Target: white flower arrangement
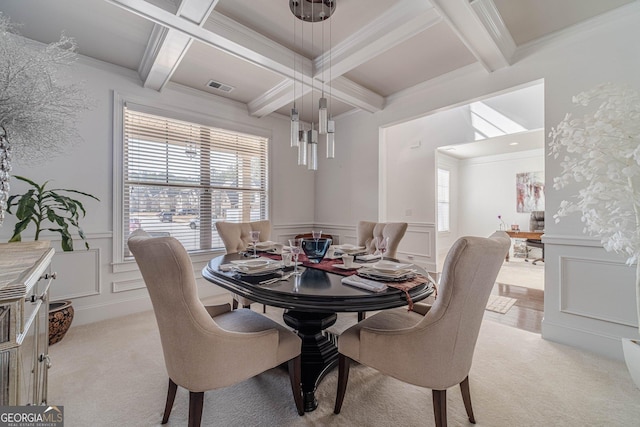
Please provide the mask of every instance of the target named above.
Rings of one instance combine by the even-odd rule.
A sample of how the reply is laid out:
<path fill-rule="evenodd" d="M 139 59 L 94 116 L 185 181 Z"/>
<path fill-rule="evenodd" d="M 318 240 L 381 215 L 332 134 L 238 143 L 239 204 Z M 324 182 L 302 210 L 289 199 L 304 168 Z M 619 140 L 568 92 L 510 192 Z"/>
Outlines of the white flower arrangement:
<path fill-rule="evenodd" d="M 24 163 L 35 163 L 49 159 L 52 155 L 59 154 L 66 147 L 79 140 L 75 125 L 79 113 L 88 107 L 88 102 L 83 89 L 78 83 L 62 84 L 58 81 L 60 67 L 74 63 L 77 57 L 75 40 L 62 35 L 58 42 L 50 44 L 43 48 L 39 46 L 29 46 L 27 40 L 19 36 L 15 25 L 0 12 L 0 82 L 0 226 L 2 224 L 9 188 L 9 177 L 12 157 Z"/>
<path fill-rule="evenodd" d="M 605 250 L 625 254 L 629 265 L 636 263 L 636 290 L 638 314 L 640 320 L 640 244 L 640 96 L 637 91 L 629 87 L 606 83 L 573 97 L 573 103 L 586 107 L 595 102 L 600 103 L 595 112 L 576 119 L 569 113 L 551 132 L 550 154 L 557 158 L 561 157 L 562 174 L 554 179 L 554 189 L 560 189 L 568 186 L 573 182 L 583 184 L 574 200 L 561 202 L 558 212 L 554 217 L 557 223 L 563 217 L 575 212 L 580 212 L 585 232 L 591 235 L 599 236 Z"/>

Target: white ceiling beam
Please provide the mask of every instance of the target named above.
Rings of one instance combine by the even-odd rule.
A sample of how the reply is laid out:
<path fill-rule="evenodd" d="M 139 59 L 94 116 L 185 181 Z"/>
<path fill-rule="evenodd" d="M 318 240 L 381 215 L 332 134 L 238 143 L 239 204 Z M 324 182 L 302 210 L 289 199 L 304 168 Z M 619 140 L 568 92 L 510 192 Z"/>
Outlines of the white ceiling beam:
<path fill-rule="evenodd" d="M 171 78 L 190 46 L 193 40 L 190 36 L 179 31 L 155 24 L 140 65 L 138 71 L 144 87 L 160 91 Z M 219 0 L 183 0 L 178 8 L 176 16 L 186 19 L 201 27 Z"/>
<path fill-rule="evenodd" d="M 491 72 L 509 65 L 509 61 L 502 52 L 470 5 L 468 0 L 430 0 L 434 6 L 443 17 L 463 43 L 483 66 L 487 71 Z"/>
<path fill-rule="evenodd" d="M 443 20 L 440 14 L 427 2 L 423 0 L 403 0 L 398 2 L 384 14 L 361 29 L 314 60 L 316 73 L 314 77 L 318 78 L 322 75 L 326 75 L 330 72 L 332 78 L 340 76 L 420 33 Z"/>
<path fill-rule="evenodd" d="M 291 102 L 294 97 L 294 91 L 293 84 L 294 80 L 290 79 L 286 79 L 257 98 L 248 103 L 248 110 L 251 115 L 258 117 L 263 117 Z M 300 88 L 296 87 L 296 97 L 301 97 L 312 91 L 311 86 L 303 85 Z"/>
<path fill-rule="evenodd" d="M 331 76 L 331 90 L 332 96 L 342 95 L 342 101 L 369 112 L 379 111 L 384 105 L 384 99 L 374 92 L 366 90 L 345 78 L 336 81 L 340 76 L 425 30 L 443 20 L 438 12 L 425 0 L 400 0 L 384 14 L 355 33 L 314 60 L 314 79 L 320 82 L 325 82 L 326 77 Z M 249 108 L 250 114 L 262 117 L 294 101 L 294 93 L 290 89 L 287 94 L 281 83 L 250 102 Z M 305 89 L 304 93 L 295 94 L 296 98 L 309 92 Z M 329 90 L 325 84 L 325 92 Z"/>
<path fill-rule="evenodd" d="M 255 52 L 278 62 L 278 73 L 301 84 L 304 89 L 300 94 L 308 93 L 312 87 L 322 89 L 322 83 L 313 78 L 313 62 L 309 59 L 298 54 L 248 28 L 243 26 L 219 13 L 213 12 L 209 19 L 207 27 L 225 39 L 238 45 L 247 46 Z M 343 90 L 332 87 L 332 97 L 346 103 L 369 112 L 378 112 L 384 107 L 384 97 L 351 81 L 350 85 L 342 85 Z M 293 85 L 291 81 L 286 85 L 281 83 L 250 102 L 248 106 L 250 114 L 259 117 L 263 117 L 293 101 L 294 97 Z M 293 67 L 294 55 L 296 59 L 295 70 Z M 263 65 L 258 62 L 253 62 L 257 65 Z M 285 96 L 288 90 L 289 95 Z"/>
<path fill-rule="evenodd" d="M 207 22 L 212 24 L 208 30 L 151 4 L 143 0 L 105 0 L 130 12 L 156 23 L 181 32 L 197 40 L 261 67 L 291 79 L 296 79 L 304 85 L 320 87 L 320 83 L 312 80 L 312 60 L 299 57 L 301 63 L 294 73 L 293 62 L 294 52 L 250 29 L 216 12 L 212 12 Z M 352 85 L 342 85 L 346 88 L 350 86 L 351 90 L 345 93 L 334 87 L 331 95 L 336 99 L 353 105 L 356 100 L 357 93 L 367 93 L 367 97 L 358 100 L 358 107 L 371 112 L 380 111 L 384 105 L 384 98 L 377 94 L 352 82 Z M 353 90 L 356 86 L 359 90 Z"/>
<path fill-rule="evenodd" d="M 513 63 L 513 59 L 517 46 L 503 20 L 493 0 L 472 0 L 470 3 L 473 9 L 485 28 L 496 44 L 510 65 Z"/>

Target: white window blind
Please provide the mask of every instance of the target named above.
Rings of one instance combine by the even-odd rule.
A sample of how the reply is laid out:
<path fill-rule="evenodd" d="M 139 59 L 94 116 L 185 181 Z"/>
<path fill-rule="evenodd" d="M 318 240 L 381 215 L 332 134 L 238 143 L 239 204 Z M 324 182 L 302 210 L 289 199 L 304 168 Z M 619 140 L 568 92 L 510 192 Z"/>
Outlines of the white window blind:
<path fill-rule="evenodd" d="M 170 235 L 179 239 L 188 251 L 196 251 L 223 248 L 224 246 L 215 229 L 215 221 L 243 222 L 267 219 L 267 166 L 268 138 L 168 118 L 137 111 L 125 106 L 124 111 L 123 180 L 124 243 L 133 229 L 142 228 L 155 235 Z M 125 257 L 131 257 L 125 242 Z"/>
<path fill-rule="evenodd" d="M 437 186 L 438 192 L 438 210 L 437 214 L 438 230 L 440 232 L 445 232 L 450 231 L 450 171 L 443 169 L 438 169 L 438 182 Z"/>

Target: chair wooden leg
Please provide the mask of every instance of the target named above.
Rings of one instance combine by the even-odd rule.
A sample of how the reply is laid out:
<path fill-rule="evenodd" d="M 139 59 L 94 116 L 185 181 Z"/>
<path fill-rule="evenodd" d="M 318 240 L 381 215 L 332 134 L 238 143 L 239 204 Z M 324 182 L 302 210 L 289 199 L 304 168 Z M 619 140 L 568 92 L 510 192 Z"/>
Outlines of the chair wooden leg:
<path fill-rule="evenodd" d="M 203 408 L 204 392 L 189 392 L 189 414 L 188 427 L 200 427 L 201 423 L 202 414 Z"/>
<path fill-rule="evenodd" d="M 172 409 L 176 394 L 177 389 L 177 385 L 169 378 L 169 382 L 166 402 L 165 409 L 162 420 L 161 424 L 167 424 Z"/>
<path fill-rule="evenodd" d="M 299 415 L 302 416 L 304 415 L 303 399 L 302 395 L 301 380 L 301 357 L 300 355 L 288 361 L 288 370 L 295 404 Z"/>
<path fill-rule="evenodd" d="M 358 312 L 358 322 L 359 322 L 365 319 L 366 317 L 366 312 Z"/>
<path fill-rule="evenodd" d="M 234 310 L 238 309 L 238 301 L 234 298 L 233 297 L 232 304 L 232 310 Z"/>
<path fill-rule="evenodd" d="M 475 420 L 472 408 L 471 400 L 470 395 L 469 382 L 468 375 L 460 384 L 461 394 L 462 392 L 462 397 L 469 420 L 471 423 L 475 424 Z"/>
<path fill-rule="evenodd" d="M 351 359 L 347 357 L 342 354 L 338 354 L 338 364 L 339 372 L 336 399 L 334 409 L 334 414 L 339 414 L 342 406 L 345 395 L 348 379 Z"/>
<path fill-rule="evenodd" d="M 266 314 L 266 305 L 263 304 L 263 314 Z"/>
<path fill-rule="evenodd" d="M 446 390 L 432 390 L 433 408 L 434 408 L 435 424 L 436 427 L 447 427 L 446 398 Z"/>

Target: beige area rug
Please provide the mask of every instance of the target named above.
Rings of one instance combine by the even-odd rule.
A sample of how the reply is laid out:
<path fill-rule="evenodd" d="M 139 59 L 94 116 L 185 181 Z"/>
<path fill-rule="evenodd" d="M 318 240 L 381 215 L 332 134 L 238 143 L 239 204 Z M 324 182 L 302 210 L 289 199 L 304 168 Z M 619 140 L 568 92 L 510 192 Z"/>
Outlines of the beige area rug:
<path fill-rule="evenodd" d="M 540 262 L 533 266 L 531 262 L 525 262 L 523 258 L 515 258 L 511 257 L 509 262 L 504 262 L 500 270 L 496 280 L 497 283 L 520 286 L 535 289 L 544 290 L 544 262 Z"/>
<path fill-rule="evenodd" d="M 486 320 L 481 328 L 470 376 L 471 396 L 478 426 L 635 426 L 640 416 L 640 390 L 635 388 L 623 363 L 606 359 L 572 348 L 544 340 L 538 335 Z M 167 379 L 159 336 L 152 311 L 111 320 L 72 328 L 63 340 L 49 349 L 53 365 L 49 375 L 49 404 L 64 405 L 66 427 L 159 426 L 166 397 Z M 296 414 L 286 371 L 275 369 L 236 385 L 206 393 L 203 417 L 203 426 L 426 426 L 433 425 L 432 399 L 430 390 L 406 384 L 361 365 L 354 365 L 351 370 L 345 401 L 340 415 L 333 415 L 337 370 L 330 372 L 321 383 L 317 391 L 320 407 L 302 418 Z M 449 426 L 469 426 L 459 390 L 455 386 L 447 393 Z M 188 392 L 179 388 L 168 427 L 187 425 Z M 343 329 L 356 321 L 354 315 L 339 315 L 338 329 Z M 280 313 L 269 307 L 269 316 L 280 319 Z"/>
<path fill-rule="evenodd" d="M 509 310 L 517 301 L 517 299 L 502 296 L 494 295 L 490 295 L 486 308 L 486 310 L 496 312 L 502 314 L 506 314 Z"/>

